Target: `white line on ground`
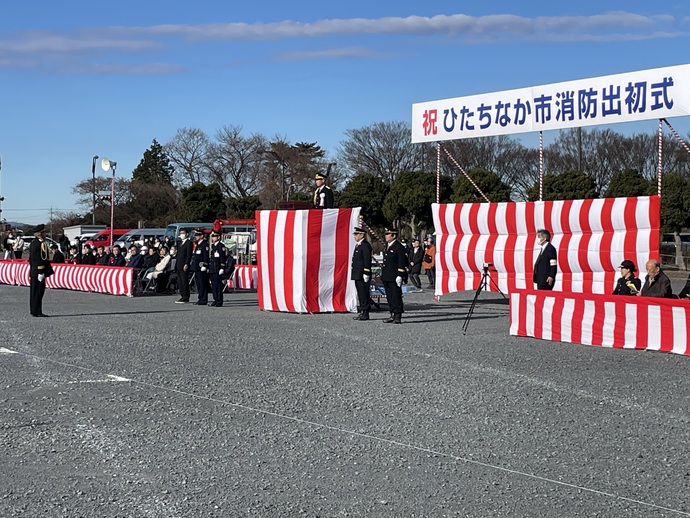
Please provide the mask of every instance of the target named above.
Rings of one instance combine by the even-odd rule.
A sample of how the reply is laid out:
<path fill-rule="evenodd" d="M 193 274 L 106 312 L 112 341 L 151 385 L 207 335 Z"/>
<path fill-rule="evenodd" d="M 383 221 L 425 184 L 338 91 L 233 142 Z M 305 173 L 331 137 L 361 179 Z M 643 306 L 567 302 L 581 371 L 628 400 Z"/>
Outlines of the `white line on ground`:
<path fill-rule="evenodd" d="M 18 354 L 17 351 L 10 350 L 3 347 L 0 347 L 0 354 Z"/>
<path fill-rule="evenodd" d="M 676 514 L 690 517 L 690 513 L 677 509 L 666 507 L 605 491 L 562 481 L 515 469 L 483 462 L 445 452 L 436 451 L 426 447 L 394 440 L 386 438 L 300 418 L 225 400 L 196 394 L 181 390 L 132 379 L 120 378 L 127 381 L 158 390 L 182 395 L 194 399 L 198 399 L 230 406 L 265 415 L 269 415 L 281 419 L 333 431 L 358 437 L 451 459 L 461 462 L 557 485 L 571 488 L 605 497 L 637 504 L 652 509 L 667 511 Z M 103 373 L 90 368 L 25 353 L 25 356 L 67 367 L 102 375 Z M 109 377 L 119 377 L 112 375 L 105 375 Z"/>

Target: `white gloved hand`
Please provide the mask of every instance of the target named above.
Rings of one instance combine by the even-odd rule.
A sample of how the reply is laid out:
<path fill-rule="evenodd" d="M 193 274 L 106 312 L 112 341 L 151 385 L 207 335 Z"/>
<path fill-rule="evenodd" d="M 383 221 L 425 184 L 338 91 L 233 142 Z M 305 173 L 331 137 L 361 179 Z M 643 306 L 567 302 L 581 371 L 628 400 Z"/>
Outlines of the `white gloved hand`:
<path fill-rule="evenodd" d="M 207 270 L 207 268 L 205 267 L 201 267 L 201 271 L 204 272 L 208 271 Z"/>
<path fill-rule="evenodd" d="M 401 276 L 397 276 L 395 281 L 398 287 L 401 287 L 403 282 L 403 280 Z"/>
<path fill-rule="evenodd" d="M 45 278 L 45 275 L 43 274 L 38 274 L 38 280 L 39 282 L 43 282 Z"/>
<path fill-rule="evenodd" d="M 219 275 L 223 275 L 224 273 L 224 269 L 220 269 L 219 271 Z"/>
<path fill-rule="evenodd" d="M 365 283 L 369 282 L 370 278 L 370 276 L 368 275 L 363 275 L 363 280 Z"/>

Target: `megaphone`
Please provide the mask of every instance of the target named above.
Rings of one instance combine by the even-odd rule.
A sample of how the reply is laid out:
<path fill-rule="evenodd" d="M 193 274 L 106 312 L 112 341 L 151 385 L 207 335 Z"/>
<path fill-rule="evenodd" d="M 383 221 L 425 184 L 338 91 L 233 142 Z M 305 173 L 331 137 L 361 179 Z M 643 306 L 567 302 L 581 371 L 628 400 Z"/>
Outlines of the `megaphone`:
<path fill-rule="evenodd" d="M 115 161 L 110 161 L 107 157 L 103 157 L 101 161 L 101 167 L 103 171 L 108 171 L 112 168 L 114 170 L 117 164 Z"/>

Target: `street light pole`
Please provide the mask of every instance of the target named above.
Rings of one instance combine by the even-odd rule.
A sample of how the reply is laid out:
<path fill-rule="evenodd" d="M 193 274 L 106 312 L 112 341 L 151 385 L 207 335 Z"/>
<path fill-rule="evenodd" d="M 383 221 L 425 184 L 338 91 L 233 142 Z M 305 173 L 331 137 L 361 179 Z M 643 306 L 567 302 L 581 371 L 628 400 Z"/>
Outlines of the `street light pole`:
<path fill-rule="evenodd" d="M 111 162 L 112 173 L 111 186 L 111 206 L 110 229 L 110 246 L 112 247 L 114 243 L 113 239 L 114 217 L 114 196 L 115 178 L 116 162 Z"/>
<path fill-rule="evenodd" d="M 96 196 L 96 187 L 95 174 L 96 162 L 100 156 L 95 155 L 92 160 L 92 225 L 95 225 L 95 218 Z"/>

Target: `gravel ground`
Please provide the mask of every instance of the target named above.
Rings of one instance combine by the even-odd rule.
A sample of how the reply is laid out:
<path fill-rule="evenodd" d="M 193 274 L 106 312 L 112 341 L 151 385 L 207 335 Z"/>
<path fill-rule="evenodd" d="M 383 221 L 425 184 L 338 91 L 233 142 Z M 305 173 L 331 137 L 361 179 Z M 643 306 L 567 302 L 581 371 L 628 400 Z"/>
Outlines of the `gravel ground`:
<path fill-rule="evenodd" d="M 430 292 L 407 294 L 404 326 L 382 324 L 387 312 L 372 313 L 373 321 L 359 323 L 346 314 L 298 315 L 258 311 L 255 294 L 226 294 L 226 308 L 174 304 L 175 296 L 128 298 L 48 289 L 44 302 L 45 320 L 28 316 L 28 288 L 0 286 L 0 347 L 17 353 L 0 352 L 0 517 L 158 516 L 511 516 L 559 517 L 578 516 L 635 517 L 690 516 L 690 358 L 661 353 L 615 350 L 508 336 L 508 306 L 498 294 L 482 294 L 465 336 L 462 327 L 473 293 L 457 294 L 435 302 Z"/>

